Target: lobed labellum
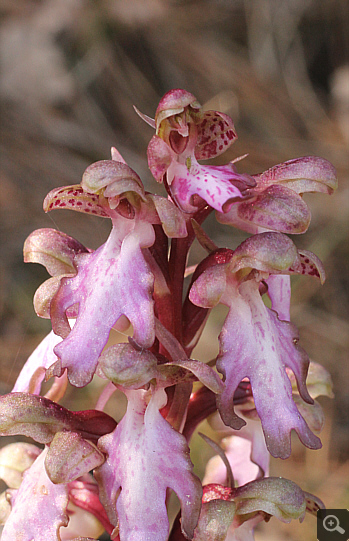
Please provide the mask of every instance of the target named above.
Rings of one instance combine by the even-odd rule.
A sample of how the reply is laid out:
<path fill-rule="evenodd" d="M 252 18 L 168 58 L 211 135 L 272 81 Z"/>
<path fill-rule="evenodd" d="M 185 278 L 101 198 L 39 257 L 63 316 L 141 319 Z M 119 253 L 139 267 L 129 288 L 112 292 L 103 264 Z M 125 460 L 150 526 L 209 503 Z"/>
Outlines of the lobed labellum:
<path fill-rule="evenodd" d="M 135 222 L 118 216 L 107 242 L 92 254 L 81 256 L 77 263 L 78 272 L 76 276 L 64 279 L 59 290 L 52 301 L 50 311 L 53 329 L 60 335 L 63 329 L 65 339 L 55 347 L 55 352 L 61 361 L 61 369 L 67 368 L 69 381 L 75 386 L 82 387 L 91 381 L 97 365 L 99 356 L 107 342 L 111 329 L 124 314 L 132 324 L 134 329 L 134 340 L 142 347 L 150 347 L 155 339 L 153 302 L 152 295 L 154 278 L 142 253 L 142 247 L 151 245 L 154 241 L 154 231 L 152 226 L 146 222 Z M 66 335 L 67 316 L 66 311 L 76 303 L 79 303 L 79 313 L 73 329 Z"/>
<path fill-rule="evenodd" d="M 115 525 L 118 517 L 120 533 L 120 538 L 130 541 L 167 541 L 169 525 L 165 501 L 167 488 L 174 490 L 180 499 L 182 510 L 182 530 L 187 538 L 193 538 L 195 528 L 200 512 L 202 491 L 200 481 L 192 472 L 192 465 L 189 458 L 189 451 L 184 437 L 173 429 L 161 415 L 159 410 L 166 402 L 166 394 L 162 388 L 154 391 L 148 405 L 144 391 L 127 391 L 128 403 L 127 412 L 114 433 L 100 439 L 98 446 L 107 456 L 107 460 L 95 473 L 100 489 L 101 500 L 107 510 L 110 521 Z"/>
<path fill-rule="evenodd" d="M 220 335 L 220 352 L 217 361 L 217 370 L 223 374 L 226 388 L 217 400 L 220 413 L 225 424 L 237 429 L 241 428 L 242 420 L 236 417 L 233 407 L 233 396 L 238 384 L 244 377 L 248 377 L 251 383 L 256 409 L 261 420 L 267 446 L 270 453 L 276 457 L 287 458 L 290 453 L 290 433 L 292 429 L 296 431 L 303 444 L 311 448 L 320 448 L 321 441 L 313 434 L 298 410 L 292 398 L 292 386 L 286 372 L 286 365 L 294 372 L 301 396 L 308 404 L 313 402 L 307 391 L 305 381 L 309 361 L 307 355 L 298 345 L 298 334 L 291 324 L 278 320 L 276 313 L 267 309 L 260 296 L 257 283 L 249 281 L 242 284 L 232 300 L 229 312 Z"/>

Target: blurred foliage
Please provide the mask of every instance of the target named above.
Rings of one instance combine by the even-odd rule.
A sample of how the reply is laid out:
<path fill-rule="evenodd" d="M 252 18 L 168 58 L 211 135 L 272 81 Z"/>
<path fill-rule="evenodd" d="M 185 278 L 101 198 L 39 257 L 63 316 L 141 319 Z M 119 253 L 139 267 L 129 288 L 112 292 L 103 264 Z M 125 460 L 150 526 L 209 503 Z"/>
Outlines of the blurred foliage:
<path fill-rule="evenodd" d="M 293 320 L 300 329 L 302 344 L 313 359 L 322 363 L 333 375 L 336 397 L 319 467 L 326 473 L 330 488 L 339 481 L 330 468 L 347 458 L 348 415 L 348 304 L 349 124 L 349 54 L 348 25 L 349 5 L 347 0 L 128 0 L 3 0 L 0 6 L 1 114 L 0 209 L 1 258 L 0 263 L 0 339 L 2 392 L 9 391 L 26 358 L 50 325 L 35 316 L 32 306 L 32 294 L 46 276 L 46 271 L 37 265 L 23 265 L 22 246 L 27 235 L 36 227 L 60 228 L 95 249 L 108 235 L 109 224 L 104 220 L 62 211 L 44 216 L 41 201 L 52 187 L 78 183 L 86 166 L 95 160 L 108 158 L 113 144 L 140 175 L 147 189 L 165 193 L 151 177 L 146 160 L 146 148 L 153 131 L 134 114 L 133 104 L 149 116 L 153 116 L 159 99 L 170 88 L 185 88 L 194 94 L 205 107 L 224 111 L 234 119 L 240 140 L 215 162 L 222 163 L 248 152 L 249 156 L 237 165 L 240 172 L 256 173 L 282 161 L 307 154 L 316 154 L 328 159 L 337 167 L 340 185 L 338 192 L 330 198 L 320 195 L 306 196 L 314 217 L 306 235 L 294 239 L 298 246 L 312 250 L 324 261 L 328 277 L 324 287 L 307 278 L 293 281 Z M 207 225 L 218 244 L 234 247 L 242 240 L 241 233 L 211 222 Z M 308 454 L 296 447 L 294 461 L 302 459 L 302 467 L 289 466 L 302 474 L 301 479 L 310 472 Z M 331 503 L 344 506 L 339 490 Z M 321 487 L 321 479 L 311 480 L 314 489 Z M 293 539 L 310 539 L 309 535 L 299 533 Z M 199 257 L 200 251 L 196 246 L 193 257 Z"/>

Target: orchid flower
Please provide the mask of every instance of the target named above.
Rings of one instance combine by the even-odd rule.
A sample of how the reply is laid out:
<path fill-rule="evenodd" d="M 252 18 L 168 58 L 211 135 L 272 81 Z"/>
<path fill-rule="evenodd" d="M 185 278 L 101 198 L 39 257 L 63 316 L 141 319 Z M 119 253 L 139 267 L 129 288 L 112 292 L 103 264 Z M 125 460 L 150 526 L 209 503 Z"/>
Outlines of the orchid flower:
<path fill-rule="evenodd" d="M 274 230 L 286 233 L 303 233 L 308 227 L 311 213 L 299 194 L 311 191 L 331 193 L 336 189 L 337 184 L 336 173 L 332 165 L 326 160 L 312 156 L 289 161 L 278 165 L 261 174 L 255 175 L 238 174 L 234 162 L 221 166 L 201 166 L 197 160 L 214 158 L 227 150 L 237 137 L 232 119 L 226 114 L 214 111 L 203 111 L 196 98 L 188 92 L 178 89 L 169 92 L 162 98 L 157 108 L 154 121 L 139 113 L 156 131 L 148 146 L 148 161 L 150 169 L 155 179 L 160 182 L 164 180 L 173 199 L 184 212 L 195 213 L 200 206 L 207 204 L 216 210 L 216 214 L 218 222 L 230 224 L 252 233 L 257 233 L 261 228 Z"/>
<path fill-rule="evenodd" d="M 197 528 L 196 528 L 193 540 L 198 541 L 254 541 L 253 531 L 256 525 L 264 520 L 268 521 L 273 515 L 283 522 L 289 523 L 293 519 L 303 520 L 306 510 L 315 515 L 317 509 L 325 508 L 322 501 L 310 494 L 302 491 L 296 484 L 286 479 L 269 477 L 248 483 L 236 489 L 218 484 L 210 484 L 203 487 L 202 507 Z M 177 521 L 169 541 L 184 541 L 184 537 L 180 533 Z"/>
<path fill-rule="evenodd" d="M 152 245 L 155 239 L 152 223 L 162 223 L 170 236 L 186 236 L 185 222 L 170 202 L 146 195 L 138 175 L 123 162 L 112 160 L 106 160 L 92 165 L 85 171 L 81 186 L 70 186 L 53 190 L 46 198 L 44 207 L 47 211 L 56 208 L 67 208 L 111 218 L 113 227 L 107 242 L 93 253 L 83 248 L 76 249 L 74 239 L 49 230 L 40 236 L 36 244 L 36 260 L 45 264 L 50 272 L 51 260 L 62 259 L 61 254 L 65 252 L 65 266 L 73 267 L 73 273 L 56 276 L 45 286 L 37 292 L 37 305 L 46 307 L 46 311 L 37 309 L 40 316 L 48 313 L 51 318 L 53 331 L 65 339 L 53 349 L 59 359 L 51 369 L 50 375 L 60 376 L 67 367 L 69 381 L 76 386 L 84 386 L 91 380 L 97 365 L 98 358 L 108 339 L 111 328 L 124 316 L 132 323 L 134 331 L 133 339 L 142 347 L 151 347 L 155 338 L 153 301 L 152 297 L 154 277 L 142 250 Z M 74 329 L 69 328 L 68 314 L 77 317 Z M 49 243 L 51 252 L 43 257 Z M 32 255 L 31 245 L 27 250 Z M 61 270 L 66 270 L 61 263 Z"/>
<path fill-rule="evenodd" d="M 11 393 L 0 397 L 1 404 L 0 435 L 25 435 L 46 446 L 43 451 L 30 444 L 12 444 L 16 447 L 4 448 L 0 453 L 0 475 L 10 487 L 9 500 L 11 510 L 7 514 L 2 539 L 19 539 L 19 533 L 24 541 L 51 539 L 59 541 L 72 538 L 66 536 L 64 528 L 70 523 L 70 532 L 72 525 L 70 519 L 77 511 L 77 506 L 93 516 L 84 518 L 89 525 L 101 532 L 105 527 L 111 531 L 109 522 L 105 512 L 99 501 L 98 490 L 92 478 L 86 474 L 103 463 L 105 458 L 96 445 L 101 436 L 113 430 L 116 424 L 114 420 L 104 413 L 96 411 L 71 412 L 48 399 L 26 393 Z M 29 494 L 38 495 L 33 499 Z M 58 534 L 61 527 L 63 531 Z"/>
<path fill-rule="evenodd" d="M 305 446 L 318 450 L 324 414 L 315 399 L 319 394 L 332 395 L 329 373 L 311 361 L 298 343 L 300 334 L 290 321 L 291 274 L 306 275 L 325 281 L 324 268 L 316 255 L 298 248 L 285 234 L 303 234 L 309 225 L 310 211 L 301 194 L 315 191 L 331 194 L 337 186 L 334 167 L 321 157 L 306 157 L 286 162 L 257 175 L 239 173 L 235 165 L 239 158 L 225 165 L 201 165 L 199 161 L 214 158 L 228 149 L 237 137 L 232 119 L 224 113 L 204 110 L 191 93 L 176 88 L 161 98 L 154 120 L 136 111 L 155 131 L 148 147 L 148 164 L 155 179 L 165 185 L 168 197 L 147 193 L 138 175 L 113 147 L 110 160 L 101 160 L 86 168 L 80 184 L 53 189 L 44 200 L 44 210 L 68 209 L 112 220 L 108 240 L 94 251 L 62 232 L 47 228 L 35 231 L 25 240 L 24 261 L 44 264 L 50 276 L 35 293 L 34 308 L 39 316 L 51 320 L 52 330 L 29 357 L 17 379 L 11 393 L 0 397 L 0 435 L 29 437 L 44 448 L 27 443 L 14 443 L 0 451 L 0 476 L 9 487 L 0 497 L 0 522 L 4 525 L 1 541 L 95 541 L 105 529 L 114 541 L 253 541 L 255 525 L 274 516 L 285 522 L 303 518 L 306 510 L 315 514 L 324 504 L 287 479 L 268 477 L 270 456 L 287 458 L 291 452 L 290 435 L 294 429 Z M 218 338 L 220 348 L 218 356 L 206 363 L 196 357 L 194 348 L 200 339 L 211 309 L 221 302 L 229 308 Z M 203 487 L 194 470 L 189 447 L 194 430 L 206 419 L 221 446 L 203 435 L 218 454 L 207 466 Z M 202 225 L 214 209 L 217 220 L 253 234 L 234 250 L 215 246 Z M 88 386 L 95 410 L 71 411 L 59 403 L 68 387 L 72 398 L 95 377 L 106 386 Z M 168 498 L 171 490 L 178 496 L 181 509 L 171 529 L 168 513 Z M 197 264 L 188 263 L 190 248 L 196 238 L 209 255 Z M 112 330 L 123 332 L 128 342 L 109 343 Z M 119 401 L 108 401 L 115 392 L 127 399 L 126 411 L 119 410 Z M 46 395 L 42 397 L 42 382 L 55 378 Z M 192 275 L 186 295 L 185 277 Z"/>
<path fill-rule="evenodd" d="M 159 411 L 166 404 L 166 395 L 163 389 L 158 389 L 151 394 L 150 401 L 146 391 L 138 390 L 127 390 L 128 406 L 127 413 L 114 432 L 100 439 L 98 448 L 108 455 L 107 461 L 95 471 L 100 490 L 101 500 L 105 507 L 112 525 L 119 523 L 120 538 L 132 541 L 166 541 L 169 531 L 169 526 L 165 502 L 167 487 L 175 491 L 181 501 L 182 513 L 182 529 L 187 538 L 192 538 L 199 514 L 201 503 L 201 484 L 198 478 L 193 474 L 187 445 L 184 437 L 177 432 L 164 420 Z"/>
<path fill-rule="evenodd" d="M 156 133 L 151 140 L 148 147 L 148 161 L 150 169 L 155 179 L 161 183 L 166 173 L 165 180 L 172 198 L 184 212 L 193 213 L 197 211 L 200 206 L 208 204 L 220 212 L 235 199 L 243 199 L 248 189 L 255 186 L 255 181 L 247 175 L 238 174 L 233 163 L 225 166 L 201 166 L 197 160 L 213 158 L 227 150 L 237 137 L 233 122 L 226 114 L 213 111 L 202 112 L 202 108 L 194 96 L 188 92 L 177 89 L 169 92 L 162 98 L 156 111 L 154 125 Z"/>
<path fill-rule="evenodd" d="M 305 380 L 309 362 L 307 355 L 298 345 L 298 333 L 290 323 L 279 320 L 276 313 L 265 306 L 259 291 L 260 282 L 271 274 L 288 274 L 297 273 L 317 276 L 320 280 L 324 279 L 323 269 L 318 259 L 310 253 L 298 252 L 291 240 L 279 233 L 262 233 L 248 239 L 233 252 L 227 255 L 227 263 L 210 266 L 204 270 L 191 287 L 190 298 L 194 304 L 209 308 L 220 302 L 229 305 L 229 312 L 220 335 L 220 352 L 217 361 L 217 368 L 224 376 L 226 388 L 218 399 L 218 405 L 223 421 L 233 428 L 241 428 L 245 423 L 241 418 L 237 417 L 232 406 L 234 393 L 240 381 L 247 376 L 251 382 L 253 395 L 257 411 L 260 416 L 268 449 L 273 456 L 285 458 L 290 455 L 290 430 L 295 429 L 302 442 L 310 448 L 319 448 L 321 442 L 310 430 L 297 408 L 292 398 L 292 387 L 286 371 L 287 366 L 294 372 L 301 397 L 305 402 L 314 403 L 306 388 Z"/>

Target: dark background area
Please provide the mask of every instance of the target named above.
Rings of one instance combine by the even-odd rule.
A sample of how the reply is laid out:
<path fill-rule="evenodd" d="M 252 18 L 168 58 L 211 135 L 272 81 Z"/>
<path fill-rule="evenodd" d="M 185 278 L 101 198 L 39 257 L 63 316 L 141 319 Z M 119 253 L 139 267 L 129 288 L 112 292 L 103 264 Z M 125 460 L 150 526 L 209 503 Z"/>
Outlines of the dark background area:
<path fill-rule="evenodd" d="M 224 163 L 246 153 L 250 155 L 237 166 L 240 172 L 257 173 L 277 163 L 300 156 L 314 154 L 329 159 L 338 170 L 339 190 L 331 197 L 318 194 L 305 196 L 313 215 L 311 226 L 305 235 L 293 238 L 298 247 L 313 250 L 324 262 L 328 279 L 323 286 L 308 278 L 294 279 L 292 316 L 301 333 L 301 344 L 313 359 L 323 364 L 332 374 L 336 398 L 332 401 L 323 399 L 327 421 L 323 436 L 324 449 L 316 453 L 305 450 L 295 442 L 295 449 L 290 462 L 275 461 L 275 474 L 291 478 L 324 499 L 329 507 L 344 507 L 348 499 L 348 355 L 349 305 L 348 301 L 349 127 L 349 3 L 345 0 L 221 0 L 214 1 L 124 0 L 2 0 L 0 7 L 0 137 L 0 356 L 1 393 L 9 392 L 27 357 L 49 328 L 49 322 L 37 318 L 32 307 L 33 293 L 47 276 L 44 267 L 22 263 L 22 244 L 32 229 L 55 226 L 93 249 L 103 242 L 109 231 L 109 221 L 66 211 L 44 214 L 41 202 L 53 187 L 79 183 L 84 169 L 93 161 L 110 158 L 110 146 L 116 146 L 132 168 L 140 175 L 147 189 L 164 195 L 163 187 L 155 183 L 147 167 L 146 149 L 153 130 L 134 114 L 133 105 L 153 117 L 160 97 L 171 88 L 186 88 L 207 108 L 223 111 L 233 117 L 239 139 L 216 163 Z M 217 244 L 234 248 L 242 239 L 240 232 L 210 222 L 209 229 Z M 276 525 L 276 539 L 312 539 L 315 526 L 309 522 L 298 529 Z M 266 539 L 273 541 L 273 529 L 269 526 Z"/>

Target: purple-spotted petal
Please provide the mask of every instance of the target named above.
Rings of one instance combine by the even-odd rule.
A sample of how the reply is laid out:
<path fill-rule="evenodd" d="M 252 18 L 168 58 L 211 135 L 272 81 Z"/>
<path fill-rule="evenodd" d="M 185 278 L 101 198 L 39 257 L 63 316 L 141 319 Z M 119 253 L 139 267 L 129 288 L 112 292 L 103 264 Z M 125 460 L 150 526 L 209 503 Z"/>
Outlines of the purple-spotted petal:
<path fill-rule="evenodd" d="M 193 158 L 189 167 L 185 164 L 177 163 L 173 161 L 167 171 L 168 178 L 168 182 L 171 186 L 171 194 L 181 209 L 187 212 L 194 212 L 196 208 L 192 203 L 192 199 L 195 194 L 200 197 L 209 205 L 220 212 L 224 212 L 226 206 L 234 200 L 239 199 L 243 199 L 244 190 L 249 179 L 246 175 L 238 174 L 232 164 L 217 166 L 203 166 L 197 163 Z"/>
<path fill-rule="evenodd" d="M 116 221 L 107 242 L 92 254 L 77 257 L 78 274 L 71 278 L 63 278 L 61 287 L 51 304 L 51 314 L 53 330 L 65 338 L 54 350 L 61 362 L 60 370 L 68 369 L 68 378 L 73 385 L 80 387 L 90 382 L 95 371 L 99 356 L 108 340 L 110 330 L 123 314 L 132 322 L 134 330 L 134 340 L 143 348 L 151 347 L 155 337 L 152 291 L 153 287 L 153 276 L 144 258 L 141 247 L 151 245 L 154 241 L 153 227 L 145 222 L 136 223 L 132 220 L 125 219 L 120 216 Z M 66 330 L 67 318 L 65 313 L 68 308 L 79 302 L 79 313 L 74 327 L 67 336 Z"/>
<path fill-rule="evenodd" d="M 67 186 L 53 189 L 45 198 L 43 206 L 45 213 L 55 209 L 64 209 L 73 210 L 102 217 L 109 217 L 107 203 L 101 204 L 102 199 L 97 195 L 92 193 L 88 193 L 84 191 L 81 185 L 75 185 L 71 186 Z"/>
<path fill-rule="evenodd" d="M 282 184 L 288 187 L 297 193 L 314 192 L 321 192 L 331 194 L 337 187 L 337 183 L 336 170 L 330 162 L 322 158 L 314 156 L 308 156 L 291 160 L 277 165 L 258 175 L 253 175 L 257 182 L 257 188 L 262 191 L 268 186 L 275 184 Z"/>
<path fill-rule="evenodd" d="M 198 160 L 214 158 L 226 151 L 237 138 L 234 125 L 232 119 L 226 114 L 214 111 L 208 111 L 204 113 L 201 121 L 198 125 L 198 137 L 195 149 L 195 156 Z"/>
<path fill-rule="evenodd" d="M 53 229 L 48 228 L 37 230 L 30 234 L 25 242 L 23 251 L 24 255 L 24 261 L 38 263 L 44 265 L 51 276 L 55 276 L 70 273 L 75 273 L 75 268 L 73 262 L 76 255 L 80 253 L 88 253 L 89 251 L 83 245 L 73 238 L 60 231 Z"/>
<path fill-rule="evenodd" d="M 2 541 L 12 541 L 16 540 L 27 541 L 45 541 L 49 540 L 56 541 L 60 541 L 59 530 L 62 527 L 67 526 L 69 520 L 66 510 L 68 502 L 68 489 L 66 485 L 54 485 L 50 480 L 46 473 L 44 466 L 44 462 L 47 452 L 47 448 L 38 457 L 31 467 L 26 472 L 20 487 L 15 497 L 11 502 L 12 506 L 12 510 L 10 515 L 5 524 L 1 537 Z"/>
<path fill-rule="evenodd" d="M 115 431 L 111 434 L 100 439 L 98 446 L 108 457 L 105 463 L 95 471 L 100 488 L 100 497 L 108 513 L 110 521 L 114 524 L 119 520 L 120 537 L 129 541 L 167 541 L 169 525 L 165 501 L 167 487 L 175 491 L 180 500 L 182 508 L 182 531 L 191 539 L 200 513 L 202 491 L 200 481 L 193 474 L 187 445 L 184 437 L 174 430 L 161 415 L 159 411 L 166 401 L 165 390 L 159 389 L 153 395 L 148 405 L 144 391 L 127 391 L 128 405 L 127 412 Z"/>
<path fill-rule="evenodd" d="M 233 409 L 233 395 L 240 381 L 246 377 L 250 379 L 256 407 L 261 420 L 268 450 L 275 457 L 287 458 L 290 453 L 290 433 L 292 429 L 296 431 L 303 444 L 311 448 L 319 448 L 321 444 L 319 439 L 313 434 L 299 413 L 292 397 L 292 386 L 286 372 L 287 365 L 294 372 L 300 393 L 303 399 L 312 404 L 312 400 L 306 389 L 305 380 L 309 361 L 307 355 L 298 345 L 298 333 L 291 324 L 278 320 L 277 315 L 265 306 L 258 291 L 258 284 L 253 281 L 249 281 L 242 284 L 231 302 L 230 309 L 220 335 L 220 351 L 216 369 L 224 375 L 226 389 L 217 399 L 220 412 L 224 422 L 234 428 L 240 428 L 241 424 Z"/>
<path fill-rule="evenodd" d="M 291 273 L 313 276 L 319 279 L 322 285 L 325 280 L 325 272 L 323 264 L 317 256 L 311 252 L 304 250 L 299 250 L 299 259 L 296 263 L 290 270 Z"/>

